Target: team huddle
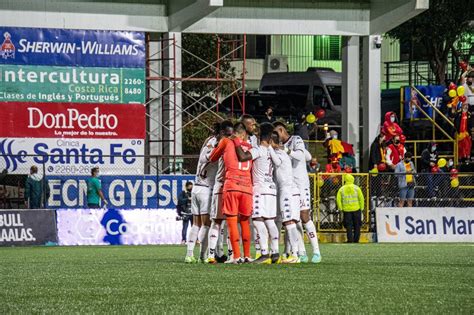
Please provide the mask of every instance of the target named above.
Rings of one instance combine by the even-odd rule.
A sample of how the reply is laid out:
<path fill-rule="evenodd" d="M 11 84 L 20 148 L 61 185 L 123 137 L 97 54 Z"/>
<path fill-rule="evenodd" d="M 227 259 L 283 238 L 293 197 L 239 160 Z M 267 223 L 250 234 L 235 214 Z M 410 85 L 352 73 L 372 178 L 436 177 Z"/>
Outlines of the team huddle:
<path fill-rule="evenodd" d="M 261 124 L 256 137 L 257 125 L 254 118 L 249 115 L 243 115 L 240 121 L 235 124 L 227 120 L 215 126 L 214 134 L 205 141 L 200 152 L 195 183 L 191 195 L 191 206 L 193 217 L 193 224 L 187 242 L 186 263 L 203 262 L 213 264 L 220 262 L 237 264 L 254 262 L 262 264 L 320 262 L 321 256 L 315 227 L 310 214 L 311 203 L 310 186 L 306 163 L 311 160 L 311 154 L 306 150 L 303 140 L 298 136 L 290 136 L 284 124 L 280 122 Z M 305 250 L 303 226 L 312 245 L 313 255 L 310 260 Z M 280 255 L 279 248 L 280 231 L 283 225 L 285 230 L 285 246 L 284 255 Z M 224 254 L 223 246 L 225 224 L 228 232 L 228 256 Z M 255 260 L 251 258 L 250 250 L 252 237 L 251 224 L 254 230 Z M 198 261 L 194 256 L 196 241 L 200 241 L 200 255 Z M 244 248 L 241 254 L 240 242 Z"/>

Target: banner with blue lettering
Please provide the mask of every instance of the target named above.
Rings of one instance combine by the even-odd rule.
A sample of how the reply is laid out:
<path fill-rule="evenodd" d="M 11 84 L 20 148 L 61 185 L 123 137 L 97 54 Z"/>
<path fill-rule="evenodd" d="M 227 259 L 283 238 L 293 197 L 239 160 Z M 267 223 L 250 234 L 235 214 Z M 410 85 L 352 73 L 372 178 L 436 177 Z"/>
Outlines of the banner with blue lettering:
<path fill-rule="evenodd" d="M 434 110 L 431 107 L 417 92 L 409 87 L 404 87 L 404 119 L 426 119 L 426 116 L 421 112 L 415 104 L 422 108 L 426 114 L 428 114 L 432 119 Z M 445 87 L 440 85 L 431 85 L 427 86 L 415 86 L 432 104 L 438 108 L 440 108 L 442 104 Z"/>
<path fill-rule="evenodd" d="M 143 32 L 118 31 L 49 29 L 33 28 L 0 27 L 0 64 L 31 65 L 66 66 L 133 68 L 145 68 L 145 36 Z"/>
<path fill-rule="evenodd" d="M 146 208 L 164 208 L 171 209 L 176 208 L 179 194 L 183 191 L 187 181 L 194 181 L 194 176 L 190 175 L 145 175 L 141 176 L 127 175 L 105 175 L 100 177 L 102 187 L 102 191 L 109 204 L 108 207 L 119 209 Z M 76 208 L 87 207 L 87 181 L 90 176 L 47 176 L 47 180 L 50 188 L 50 195 L 47 207 L 55 209 L 60 208 Z"/>

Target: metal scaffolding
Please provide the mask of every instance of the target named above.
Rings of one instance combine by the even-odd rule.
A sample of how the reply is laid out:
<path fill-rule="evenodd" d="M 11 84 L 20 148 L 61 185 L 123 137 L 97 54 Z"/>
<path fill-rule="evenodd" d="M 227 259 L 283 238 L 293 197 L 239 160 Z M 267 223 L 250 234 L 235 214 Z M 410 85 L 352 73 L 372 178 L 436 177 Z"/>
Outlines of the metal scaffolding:
<path fill-rule="evenodd" d="M 175 156 L 180 155 L 181 149 L 181 143 L 178 138 L 184 128 L 196 121 L 212 131 L 212 127 L 200 118 L 207 113 L 211 113 L 219 119 L 224 119 L 218 114 L 221 103 L 231 96 L 231 114 L 234 110 L 234 101 L 236 100 L 245 114 L 246 38 L 246 34 L 240 39 L 225 40 L 216 35 L 217 44 L 216 59 L 211 61 L 206 60 L 179 44 L 175 34 L 165 33 L 154 39 L 152 34 L 148 33 L 146 37 L 147 64 L 146 69 L 147 93 L 147 99 L 145 104 L 147 108 L 147 124 L 146 128 L 147 142 L 147 153 Z M 185 53 L 197 62 L 205 64 L 200 69 L 185 77 L 181 76 L 181 57 Z M 230 60 L 234 61 L 239 59 L 238 55 L 242 55 L 242 73 L 240 77 L 236 77 L 232 70 L 223 70 L 221 62 Z M 183 82 L 207 82 L 209 89 L 199 96 L 183 88 Z M 208 104 L 204 100 L 209 97 L 215 98 L 215 104 Z M 215 72 L 215 76 L 203 76 L 203 73 L 209 71 Z M 186 106 L 181 101 L 179 94 L 188 101 Z M 223 90 L 223 82 L 232 88 Z M 199 113 L 193 110 L 196 106 L 200 107 Z M 167 168 L 162 165 L 159 169 L 163 170 Z M 223 53 L 224 47 L 227 51 Z"/>

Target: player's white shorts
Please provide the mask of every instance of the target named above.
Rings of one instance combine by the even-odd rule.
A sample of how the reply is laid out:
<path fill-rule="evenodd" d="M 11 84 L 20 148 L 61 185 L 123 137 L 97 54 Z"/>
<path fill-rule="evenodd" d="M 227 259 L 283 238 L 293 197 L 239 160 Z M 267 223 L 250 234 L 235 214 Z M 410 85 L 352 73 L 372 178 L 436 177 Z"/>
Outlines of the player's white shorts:
<path fill-rule="evenodd" d="M 301 211 L 306 210 L 310 210 L 311 208 L 311 191 L 309 186 L 303 186 L 298 188 L 300 196 L 300 209 Z"/>
<path fill-rule="evenodd" d="M 252 218 L 261 218 L 259 217 L 268 218 L 272 218 L 276 217 L 277 213 L 277 202 L 276 189 L 272 187 L 273 188 L 267 187 L 261 187 L 253 186 L 253 209 Z"/>
<path fill-rule="evenodd" d="M 221 220 L 225 219 L 225 215 L 222 213 L 223 203 L 223 186 L 221 185 L 215 185 L 214 188 L 211 203 L 211 216 L 210 214 L 211 219 L 216 219 Z"/>
<path fill-rule="evenodd" d="M 200 186 L 194 185 L 191 195 L 191 211 L 193 215 L 202 215 L 209 214 L 211 209 L 212 190 L 208 187 L 204 186 Z"/>
<path fill-rule="evenodd" d="M 296 187 L 292 188 L 284 188 L 279 191 L 279 209 L 281 221 L 283 222 L 292 221 L 290 220 L 299 221 L 300 219 L 300 194 L 298 189 Z"/>

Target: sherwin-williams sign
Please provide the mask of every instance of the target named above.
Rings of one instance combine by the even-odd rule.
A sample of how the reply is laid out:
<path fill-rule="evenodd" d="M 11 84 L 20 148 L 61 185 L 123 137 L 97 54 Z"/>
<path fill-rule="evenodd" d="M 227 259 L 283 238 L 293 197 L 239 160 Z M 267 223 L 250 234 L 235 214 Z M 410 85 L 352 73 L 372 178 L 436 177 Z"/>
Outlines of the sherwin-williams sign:
<path fill-rule="evenodd" d="M 143 32 L 111 31 L 87 30 L 75 30 L 28 28 L 0 27 L 0 64 L 39 65 L 82 66 L 86 67 L 145 68 L 145 37 Z"/>
<path fill-rule="evenodd" d="M 0 105 L 0 116 L 3 122 L 0 126 L 0 137 L 11 138 L 17 137 L 48 138 L 94 138 L 117 139 L 145 139 L 145 106 L 141 104 L 93 104 L 59 103 L 5 102 Z"/>
<path fill-rule="evenodd" d="M 46 102 L 98 103 L 136 103 L 143 104 L 145 100 L 145 70 L 138 68 L 83 68 L 35 66 L 9 65 L 0 65 L 0 102 L 13 101 Z"/>

